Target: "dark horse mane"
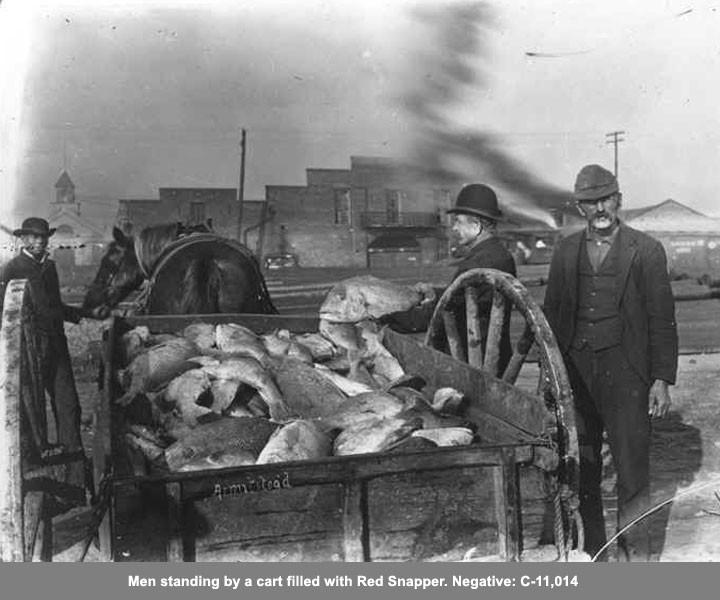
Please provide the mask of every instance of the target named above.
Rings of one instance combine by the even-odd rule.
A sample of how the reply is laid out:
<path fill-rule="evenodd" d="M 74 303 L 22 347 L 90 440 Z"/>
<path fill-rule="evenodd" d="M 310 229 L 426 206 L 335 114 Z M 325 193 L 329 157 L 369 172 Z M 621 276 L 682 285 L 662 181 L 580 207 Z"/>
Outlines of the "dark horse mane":
<path fill-rule="evenodd" d="M 221 312 L 218 299 L 218 291 L 222 283 L 222 275 L 215 260 L 203 257 L 192 260 L 184 274 L 182 287 L 183 293 L 180 302 L 180 314 L 217 313 Z"/>
<path fill-rule="evenodd" d="M 134 238 L 134 246 L 137 259 L 141 269 L 147 278 L 152 272 L 156 263 L 162 252 L 168 245 L 178 239 L 182 232 L 182 225 L 177 223 L 169 223 L 149 226 L 141 230 L 140 234 Z"/>
<path fill-rule="evenodd" d="M 114 237 L 85 301 L 86 306 L 102 304 L 113 306 L 145 280 L 151 281 L 139 306 L 141 310 L 145 308 L 156 314 L 205 314 L 227 312 L 252 312 L 266 314 L 276 314 L 257 260 L 249 249 L 237 242 L 214 235 L 207 225 L 183 226 L 180 222 L 148 226 L 133 238 L 116 229 L 113 233 Z M 202 237 L 191 235 L 197 233 L 206 234 Z"/>

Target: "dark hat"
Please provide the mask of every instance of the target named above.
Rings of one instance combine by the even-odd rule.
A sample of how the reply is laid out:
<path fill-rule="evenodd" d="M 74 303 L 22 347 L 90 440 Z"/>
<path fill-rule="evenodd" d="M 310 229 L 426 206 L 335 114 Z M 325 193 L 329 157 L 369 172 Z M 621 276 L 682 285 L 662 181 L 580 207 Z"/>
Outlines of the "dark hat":
<path fill-rule="evenodd" d="M 497 198 L 495 193 L 489 186 L 482 184 L 471 184 L 462 188 L 457 197 L 454 207 L 447 211 L 448 214 L 466 214 L 477 216 L 495 221 L 504 221 L 505 219 L 498 206 Z"/>
<path fill-rule="evenodd" d="M 20 229 L 13 230 L 13 236 L 21 236 L 29 234 L 43 235 L 49 237 L 55 233 L 56 228 L 50 228 L 48 223 L 45 219 L 33 217 L 31 217 L 24 220 Z"/>
<path fill-rule="evenodd" d="M 596 200 L 609 196 L 618 192 L 619 188 L 617 180 L 613 173 L 602 167 L 595 164 L 591 164 L 583 167 L 578 174 L 575 182 L 574 195 L 575 199 L 579 201 Z"/>

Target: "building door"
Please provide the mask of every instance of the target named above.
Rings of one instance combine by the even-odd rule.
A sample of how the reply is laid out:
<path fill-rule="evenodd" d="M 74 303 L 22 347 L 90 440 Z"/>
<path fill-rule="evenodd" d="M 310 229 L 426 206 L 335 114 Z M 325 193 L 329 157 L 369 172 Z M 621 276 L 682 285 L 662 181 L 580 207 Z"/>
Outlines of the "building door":
<path fill-rule="evenodd" d="M 190 202 L 190 223 L 188 223 L 192 225 L 203 224 L 205 221 L 205 204 L 202 202 Z"/>
<path fill-rule="evenodd" d="M 386 194 L 386 223 L 391 224 L 395 224 L 399 222 L 400 202 L 400 193 L 396 190 L 388 190 Z"/>

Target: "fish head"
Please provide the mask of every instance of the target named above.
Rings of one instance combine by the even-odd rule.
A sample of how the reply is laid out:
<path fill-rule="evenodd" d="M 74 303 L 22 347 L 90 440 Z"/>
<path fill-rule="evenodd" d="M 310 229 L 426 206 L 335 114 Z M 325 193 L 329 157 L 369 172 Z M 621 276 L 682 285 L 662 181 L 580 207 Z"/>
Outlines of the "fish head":
<path fill-rule="evenodd" d="M 357 286 L 349 286 L 341 282 L 333 287 L 328 293 L 319 310 L 319 315 L 321 319 L 331 322 L 340 323 L 352 323 L 360 321 L 369 316 L 366 296 L 363 290 Z"/>
<path fill-rule="evenodd" d="M 321 335 L 333 343 L 337 348 L 341 348 L 350 351 L 358 351 L 362 343 L 353 324 L 348 323 L 332 322 L 321 318 L 319 325 L 319 330 Z"/>

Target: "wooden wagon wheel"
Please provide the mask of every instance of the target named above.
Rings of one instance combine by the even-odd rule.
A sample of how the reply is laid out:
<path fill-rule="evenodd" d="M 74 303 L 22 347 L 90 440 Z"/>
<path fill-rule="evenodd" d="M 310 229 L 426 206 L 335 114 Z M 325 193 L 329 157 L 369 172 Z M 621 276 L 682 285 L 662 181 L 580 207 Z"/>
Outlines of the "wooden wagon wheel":
<path fill-rule="evenodd" d="M 32 467 L 29 457 L 30 444 L 34 444 L 38 455 L 48 451 L 46 417 L 36 408 L 45 404 L 44 393 L 36 361 L 37 354 L 26 334 L 34 327 L 28 320 L 28 295 L 25 280 L 13 280 L 7 285 L 0 329 L 0 422 L 3 428 L 0 438 L 0 561 L 51 560 L 51 545 L 52 521 L 47 509 L 47 493 L 26 484 Z M 26 432 L 31 436 L 31 440 L 24 439 Z M 42 402 L 36 396 L 42 393 Z"/>
<path fill-rule="evenodd" d="M 526 289 L 515 277 L 496 269 L 473 269 L 462 274 L 449 286 L 438 301 L 425 338 L 425 345 L 444 350 L 445 343 L 452 356 L 482 370 L 511 384 L 515 383 L 533 344 L 537 344 L 540 367 L 540 379 L 538 390 L 546 399 L 555 413 L 557 429 L 555 436 L 558 448 L 560 467 L 560 495 L 574 517 L 577 517 L 579 473 L 579 455 L 571 386 L 561 354 L 553 333 L 541 309 Z M 504 319 L 512 308 L 516 309 L 525 320 L 524 331 L 514 345 L 512 357 L 503 372 L 499 373 L 500 345 Z M 487 339 L 483 341 L 480 320 L 488 316 L 479 314 L 478 289 L 490 285 L 493 295 L 487 330 Z M 464 296 L 465 306 L 466 332 L 460 332 L 455 314 L 448 307 L 459 295 Z M 465 335 L 466 345 L 460 335 Z"/>

